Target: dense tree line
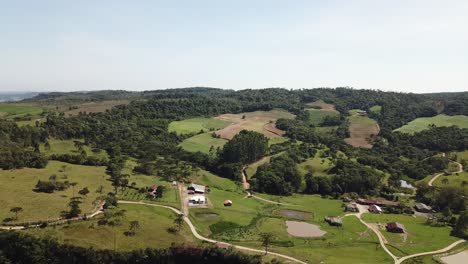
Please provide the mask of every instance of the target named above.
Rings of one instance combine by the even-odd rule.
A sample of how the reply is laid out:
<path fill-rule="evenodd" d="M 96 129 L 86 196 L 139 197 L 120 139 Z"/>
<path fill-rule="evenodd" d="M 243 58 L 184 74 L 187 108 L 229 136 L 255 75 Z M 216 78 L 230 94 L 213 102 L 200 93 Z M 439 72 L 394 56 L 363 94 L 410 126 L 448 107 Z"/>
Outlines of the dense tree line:
<path fill-rule="evenodd" d="M 184 263 L 205 264 L 216 263 L 237 264 L 241 263 L 250 264 L 257 264 L 261 263 L 261 257 L 244 254 L 233 250 L 225 250 L 214 247 L 208 247 L 177 245 L 172 246 L 166 249 L 147 249 L 128 252 L 119 252 L 108 250 L 98 250 L 91 248 L 84 248 L 68 245 L 62 245 L 53 240 L 47 239 L 38 239 L 31 236 L 10 231 L 2 231 L 0 234 L 0 263 L 10 264 L 59 264 L 63 263 L 76 264 L 86 263 L 91 264 L 112 263 L 116 264 L 133 263 L 149 264 L 152 263 L 171 264 Z"/>
<path fill-rule="evenodd" d="M 241 130 L 239 134 L 235 135 L 230 141 L 225 144 L 222 150 L 220 157 L 222 162 L 231 163 L 239 163 L 246 164 L 251 163 L 259 159 L 264 156 L 268 148 L 268 139 L 264 135 L 254 131 Z"/>

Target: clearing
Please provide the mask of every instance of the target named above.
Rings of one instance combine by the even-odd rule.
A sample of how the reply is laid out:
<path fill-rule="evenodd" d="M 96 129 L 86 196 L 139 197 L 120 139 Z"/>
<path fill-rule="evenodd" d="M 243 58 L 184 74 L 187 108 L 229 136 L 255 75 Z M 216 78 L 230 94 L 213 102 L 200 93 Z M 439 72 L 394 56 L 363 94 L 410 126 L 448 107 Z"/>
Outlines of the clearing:
<path fill-rule="evenodd" d="M 44 144 L 40 144 L 40 150 L 42 154 L 43 152 L 46 156 L 55 155 L 67 154 L 74 155 L 79 155 L 80 153 L 77 146 L 75 146 L 75 141 L 80 142 L 84 144 L 84 140 L 80 139 L 70 140 L 61 140 L 50 138 L 48 141 L 51 149 L 46 150 Z M 107 152 L 103 150 L 92 148 L 87 145 L 82 145 L 82 149 L 85 151 L 88 156 L 93 156 L 99 158 L 108 158 Z"/>
<path fill-rule="evenodd" d="M 284 118 L 291 119 L 295 117 L 294 115 L 286 111 L 282 110 L 273 110 L 269 111 L 259 111 L 236 114 L 224 114 L 214 118 L 225 121 L 232 123 L 232 124 L 216 132 L 216 134 L 222 138 L 230 140 L 242 130 L 249 130 L 258 132 L 263 134 L 269 138 L 275 138 L 284 135 L 284 131 L 277 129 L 274 124 L 277 119 Z"/>
<path fill-rule="evenodd" d="M 5 118 L 12 118 L 28 116 L 36 116 L 42 114 L 44 110 L 43 108 L 34 106 L 30 106 L 15 104 L 0 104 L 0 117 Z"/>
<path fill-rule="evenodd" d="M 93 203 L 97 197 L 104 195 L 113 190 L 105 172 L 105 167 L 96 167 L 76 165 L 55 161 L 50 161 L 45 169 L 38 169 L 28 168 L 12 170 L 0 170 L 0 184 L 1 188 L 0 197 L 0 207 L 6 210 L 0 210 L 0 220 L 15 216 L 8 210 L 13 207 L 22 207 L 23 211 L 19 215 L 19 219 L 15 222 L 23 222 L 44 220 L 58 218 L 63 210 L 67 210 L 67 205 L 71 197 L 78 196 L 78 191 L 87 186 L 90 192 L 82 201 L 81 208 L 83 213 L 89 213 L 94 207 Z M 63 191 L 56 191 L 53 193 L 41 193 L 32 191 L 39 180 L 47 181 L 51 175 L 57 175 L 57 181 L 64 181 L 75 182 L 78 184 Z M 100 193 L 96 192 L 100 186 L 104 187 Z"/>
<path fill-rule="evenodd" d="M 324 150 L 319 149 L 316 154 L 313 158 L 310 158 L 299 164 L 298 163 L 298 168 L 299 172 L 303 176 L 308 173 L 311 173 L 315 176 L 328 176 L 328 170 L 331 169 L 334 165 L 330 158 L 326 157 L 321 158 L 322 154 L 323 156 Z"/>
<path fill-rule="evenodd" d="M 369 141 L 372 137 L 378 135 L 380 129 L 376 121 L 366 116 L 361 116 L 356 113 L 357 110 L 350 110 L 351 116 L 348 118 L 349 122 L 349 127 L 350 137 L 345 139 L 345 142 L 354 147 L 367 148 L 372 148 L 372 144 Z"/>
<path fill-rule="evenodd" d="M 314 109 L 319 109 L 323 111 L 334 112 L 338 114 L 340 113 L 338 112 L 333 104 L 330 104 L 326 103 L 322 100 L 318 100 L 316 101 L 311 103 L 307 103 L 306 105 L 311 107 Z"/>
<path fill-rule="evenodd" d="M 191 152 L 195 152 L 199 151 L 209 155 L 211 149 L 215 152 L 218 147 L 221 148 L 227 143 L 227 140 L 221 138 L 213 137 L 212 132 L 206 132 L 186 139 L 178 145 L 185 150 Z"/>
<path fill-rule="evenodd" d="M 232 123 L 228 121 L 221 120 L 212 118 L 190 118 L 192 119 L 187 119 L 179 121 L 174 121 L 170 123 L 168 128 L 169 132 L 175 132 L 180 135 L 181 134 L 185 134 L 198 133 L 201 131 L 205 132 L 217 130 L 224 128 Z"/>
<path fill-rule="evenodd" d="M 442 127 L 457 126 L 461 128 L 468 128 L 468 116 L 462 115 L 449 116 L 444 114 L 442 114 L 432 117 L 422 118 L 418 118 L 399 128 L 394 130 L 395 132 L 399 132 L 411 134 L 424 130 L 429 128 L 429 126 L 434 125 L 437 127 Z"/>
<path fill-rule="evenodd" d="M 332 117 L 339 116 L 339 113 L 331 111 L 329 111 L 321 109 L 307 109 L 307 110 L 309 114 L 309 118 L 308 123 L 317 126 L 321 124 L 324 118 L 328 116 Z"/>

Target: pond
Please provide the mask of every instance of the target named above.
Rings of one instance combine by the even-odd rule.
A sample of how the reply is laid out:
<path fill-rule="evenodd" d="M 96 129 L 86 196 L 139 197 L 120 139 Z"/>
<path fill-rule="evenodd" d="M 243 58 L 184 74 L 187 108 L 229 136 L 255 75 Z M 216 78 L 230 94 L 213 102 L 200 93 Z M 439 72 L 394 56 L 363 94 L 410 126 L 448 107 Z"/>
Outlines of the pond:
<path fill-rule="evenodd" d="M 194 215 L 198 218 L 205 219 L 209 219 L 214 218 L 220 216 L 216 213 L 208 212 L 204 213 L 197 213 Z"/>
<path fill-rule="evenodd" d="M 307 212 L 292 210 L 283 209 L 278 211 L 278 213 L 282 216 L 284 216 L 288 218 L 291 218 L 303 220 L 307 220 L 312 218 L 312 214 Z"/>
<path fill-rule="evenodd" d="M 325 235 L 326 231 L 321 230 L 319 226 L 317 225 L 312 224 L 304 222 L 292 221 L 286 221 L 287 229 L 287 231 L 290 235 L 298 237 L 320 237 Z"/>

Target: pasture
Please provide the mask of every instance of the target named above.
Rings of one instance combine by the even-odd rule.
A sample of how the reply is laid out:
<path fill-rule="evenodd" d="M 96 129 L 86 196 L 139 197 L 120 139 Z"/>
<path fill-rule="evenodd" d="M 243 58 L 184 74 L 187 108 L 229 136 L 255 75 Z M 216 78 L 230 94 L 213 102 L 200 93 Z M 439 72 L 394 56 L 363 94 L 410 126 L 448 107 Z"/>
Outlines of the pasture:
<path fill-rule="evenodd" d="M 412 134 L 427 129 L 432 125 L 438 127 L 442 127 L 457 126 L 461 128 L 468 128 L 468 116 L 460 115 L 450 116 L 443 114 L 432 117 L 422 118 L 418 118 L 399 128 L 394 130 L 394 132 L 398 132 Z"/>
<path fill-rule="evenodd" d="M 95 113 L 104 112 L 110 110 L 114 107 L 120 105 L 127 105 L 131 101 L 125 100 L 104 100 L 106 101 L 87 102 L 76 105 L 72 105 L 66 104 L 58 106 L 58 111 L 64 112 L 66 116 L 77 116 L 80 112 L 91 113 Z"/>
<path fill-rule="evenodd" d="M 403 224 L 408 234 L 399 234 L 388 232 L 382 228 L 381 232 L 389 243 L 388 249 L 398 256 L 403 256 L 421 252 L 431 251 L 443 248 L 458 240 L 458 238 L 450 236 L 451 227 L 437 227 L 427 224 L 425 218 L 406 215 L 392 214 L 364 214 L 362 219 L 369 223 L 379 223 L 384 227 L 387 222 L 397 222 Z"/>
<path fill-rule="evenodd" d="M 28 116 L 36 116 L 42 114 L 44 110 L 43 108 L 34 106 L 30 106 L 14 104 L 0 104 L 0 118 L 12 118 Z"/>
<path fill-rule="evenodd" d="M 128 251 L 148 248 L 165 248 L 170 247 L 172 243 L 180 244 L 183 243 L 200 243 L 193 236 L 187 225 L 183 224 L 180 232 L 176 233 L 168 232 L 168 229 L 175 226 L 173 222 L 176 216 L 175 213 L 167 209 L 140 205 L 120 204 L 118 208 L 126 211 L 120 225 L 113 227 L 106 225 L 99 225 L 97 222 L 102 216 L 84 221 L 76 222 L 66 225 L 41 229 L 29 229 L 22 231 L 41 238 L 53 238 L 62 243 L 76 246 L 87 247 L 92 247 L 98 249 L 114 249 L 114 234 L 116 239 L 116 249 L 120 251 Z M 129 231 L 130 221 L 138 221 L 140 226 L 137 230 L 134 236 L 125 235 L 125 231 Z"/>
<path fill-rule="evenodd" d="M 378 105 L 374 105 L 376 106 L 372 106 L 369 110 L 370 110 L 370 112 L 376 113 L 380 113 L 382 109 L 382 106 Z"/>
<path fill-rule="evenodd" d="M 464 172 L 460 173 L 452 173 L 454 174 L 448 176 L 442 175 L 437 178 L 434 182 L 433 185 L 437 186 L 442 187 L 446 186 L 459 187 L 463 188 L 464 192 L 468 195 L 468 172 Z"/>
<path fill-rule="evenodd" d="M 11 207 L 22 207 L 24 211 L 19 214 L 19 219 L 15 222 L 20 222 L 37 221 L 58 218 L 63 210 L 67 210 L 67 206 L 71 197 L 78 196 L 78 191 L 87 186 L 90 192 L 82 201 L 81 208 L 83 213 L 89 213 L 94 207 L 93 203 L 97 197 L 104 195 L 113 190 L 105 172 L 105 167 L 96 167 L 76 165 L 55 161 L 50 161 L 45 169 L 38 169 L 28 168 L 12 170 L 0 170 L 0 209 L 0 220 L 14 216 L 9 210 Z M 56 175 L 58 181 L 64 181 L 75 182 L 78 184 L 63 191 L 56 191 L 53 193 L 41 193 L 33 191 L 38 180 L 47 181 L 51 175 Z M 100 193 L 97 192 L 101 185 L 103 189 Z"/>
<path fill-rule="evenodd" d="M 349 127 L 350 137 L 345 139 L 345 142 L 354 147 L 367 148 L 372 148 L 372 144 L 369 141 L 372 137 L 378 135 L 380 130 L 378 125 L 376 121 L 366 116 L 360 116 L 356 114 L 356 110 L 350 110 L 351 116 L 348 118 L 349 122 Z"/>
<path fill-rule="evenodd" d="M 309 118 L 308 123 L 316 126 L 320 125 L 324 118 L 328 116 L 332 117 L 339 116 L 339 113 L 333 111 L 329 111 L 320 109 L 307 109 L 307 110 L 309 114 Z"/>
<path fill-rule="evenodd" d="M 63 154 L 78 155 L 81 153 L 75 145 L 75 141 L 79 142 L 84 143 L 84 140 L 80 139 L 70 140 L 61 140 L 50 138 L 48 141 L 51 149 L 46 149 L 44 144 L 40 144 L 40 151 L 48 156 L 52 155 Z M 100 158 L 108 158 L 108 154 L 104 150 L 94 149 L 86 145 L 81 146 L 88 156 L 94 156 Z"/>
<path fill-rule="evenodd" d="M 272 110 L 270 111 L 261 111 L 249 112 L 237 114 L 225 114 L 215 117 L 215 119 L 226 121 L 232 123 L 232 124 L 222 129 L 217 131 L 216 134 L 225 139 L 230 140 L 242 130 L 249 130 L 258 132 L 264 134 L 268 138 L 272 138 L 281 137 L 285 132 L 278 129 L 274 126 L 274 124 L 278 118 L 284 118 L 291 119 L 295 117 L 294 115 L 286 111 L 282 110 Z"/>
<path fill-rule="evenodd" d="M 310 158 L 305 161 L 297 165 L 299 171 L 303 176 L 308 173 L 310 172 L 311 173 L 315 176 L 328 176 L 328 170 L 332 168 L 334 166 L 332 162 L 329 158 L 320 158 L 321 154 L 322 156 L 323 150 L 318 150 L 316 154 L 313 158 Z"/>
<path fill-rule="evenodd" d="M 311 107 L 314 109 L 318 109 L 323 111 L 334 112 L 338 114 L 340 113 L 338 112 L 333 104 L 330 104 L 326 103 L 322 100 L 319 100 L 314 102 L 308 103 L 306 105 Z"/>
<path fill-rule="evenodd" d="M 187 119 L 179 121 L 174 121 L 170 123 L 168 128 L 169 132 L 174 132 L 178 134 L 185 134 L 198 133 L 201 131 L 205 132 L 217 130 L 224 128 L 232 123 L 231 122 L 212 118 L 194 118 L 190 119 Z"/>
<path fill-rule="evenodd" d="M 191 152 L 195 152 L 199 151 L 208 154 L 210 153 L 210 149 L 213 149 L 213 151 L 216 151 L 217 147 L 222 148 L 227 142 L 227 140 L 221 138 L 213 137 L 211 134 L 215 132 L 207 132 L 205 133 L 199 134 L 192 137 L 186 139 L 181 143 L 178 145 L 181 147 L 185 150 Z"/>

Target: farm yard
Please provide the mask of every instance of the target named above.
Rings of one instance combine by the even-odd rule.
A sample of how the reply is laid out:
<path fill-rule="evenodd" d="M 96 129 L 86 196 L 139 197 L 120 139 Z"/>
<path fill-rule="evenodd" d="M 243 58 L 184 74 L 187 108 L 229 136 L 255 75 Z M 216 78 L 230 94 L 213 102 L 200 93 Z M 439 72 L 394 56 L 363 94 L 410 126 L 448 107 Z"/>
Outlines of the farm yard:
<path fill-rule="evenodd" d="M 393 131 L 398 132 L 412 134 L 429 128 L 430 125 L 435 125 L 436 127 L 440 127 L 457 126 L 461 128 L 468 128 L 468 116 L 460 115 L 450 116 L 443 114 L 432 117 L 422 118 L 418 118 L 399 128 Z"/>
<path fill-rule="evenodd" d="M 350 137 L 345 139 L 345 142 L 354 147 L 367 148 L 372 148 L 372 144 L 369 141 L 372 137 L 378 135 L 380 130 L 378 125 L 376 121 L 366 116 L 359 115 L 358 112 L 360 110 L 350 110 L 350 117 L 348 118 L 349 122 L 349 127 Z"/>
<path fill-rule="evenodd" d="M 286 118 L 290 119 L 294 118 L 294 115 L 286 111 L 280 110 L 273 110 L 269 111 L 259 111 L 236 114 L 225 114 L 215 117 L 216 119 L 234 123 L 220 130 L 216 131 L 216 134 L 222 138 L 230 140 L 242 130 L 249 130 L 258 132 L 264 134 L 268 138 L 274 138 L 282 136 L 285 133 L 274 126 L 274 124 L 278 118 Z"/>

